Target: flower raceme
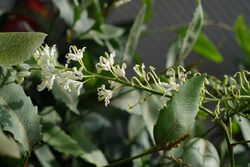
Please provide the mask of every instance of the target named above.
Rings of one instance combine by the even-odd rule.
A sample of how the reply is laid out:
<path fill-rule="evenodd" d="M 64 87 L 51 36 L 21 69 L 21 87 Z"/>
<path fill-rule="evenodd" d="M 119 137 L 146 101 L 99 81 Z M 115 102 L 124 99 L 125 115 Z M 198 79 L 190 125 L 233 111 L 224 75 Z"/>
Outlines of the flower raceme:
<path fill-rule="evenodd" d="M 40 69 L 42 81 L 37 87 L 38 91 L 42 91 L 46 88 L 49 90 L 53 89 L 54 82 L 57 82 L 61 87 L 67 91 L 75 91 L 79 96 L 85 82 L 97 77 L 106 79 L 110 85 L 108 90 L 105 85 L 101 85 L 97 90 L 98 98 L 99 101 L 104 101 L 106 107 L 109 103 L 114 94 L 118 92 L 125 86 L 135 87 L 135 88 L 151 92 L 153 91 L 158 92 L 163 95 L 162 98 L 167 98 L 166 96 L 172 94 L 172 91 L 177 91 L 182 84 L 185 83 L 188 74 L 183 67 L 179 67 L 175 70 L 171 68 L 167 71 L 166 75 L 167 79 L 163 82 L 157 75 L 154 67 L 150 66 L 148 72 L 146 72 L 144 64 L 140 65 L 136 64 L 133 68 L 136 75 L 129 80 L 126 76 L 126 71 L 125 71 L 127 67 L 126 63 L 121 64 L 115 64 L 115 52 L 107 53 L 99 58 L 99 61 L 96 65 L 96 73 L 91 72 L 86 69 L 83 60 L 83 54 L 86 48 L 79 49 L 75 46 L 69 46 L 69 52 L 64 56 L 67 60 L 64 66 L 58 63 L 56 59 L 58 54 L 55 44 L 51 47 L 46 45 L 42 47 L 35 52 L 34 57 L 37 63 L 36 69 Z M 20 75 L 24 77 L 30 75 L 30 67 L 27 65 L 20 65 L 21 71 Z M 74 67 L 70 68 L 71 64 L 71 60 L 80 64 L 80 68 Z M 103 71 L 110 72 L 111 75 L 103 77 L 103 75 L 98 75 Z"/>

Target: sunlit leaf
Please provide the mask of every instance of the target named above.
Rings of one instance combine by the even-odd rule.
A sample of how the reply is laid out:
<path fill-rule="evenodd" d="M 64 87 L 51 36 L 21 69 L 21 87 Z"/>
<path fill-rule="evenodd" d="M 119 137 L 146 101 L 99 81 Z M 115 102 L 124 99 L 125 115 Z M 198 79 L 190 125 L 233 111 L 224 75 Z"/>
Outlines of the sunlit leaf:
<path fill-rule="evenodd" d="M 16 142 L 12 139 L 11 138 L 6 136 L 3 132 L 1 128 L 0 129 L 0 156 L 3 157 L 10 157 L 18 159 L 22 156 L 20 156 L 20 151 L 18 146 Z"/>
<path fill-rule="evenodd" d="M 201 90 L 205 76 L 204 75 L 194 77 L 181 86 L 178 92 L 174 93 L 172 98 L 168 103 L 166 107 L 161 110 L 156 124 L 154 128 L 154 137 L 156 144 L 162 144 L 173 141 L 187 134 L 189 134 L 192 129 L 198 109 Z"/>
<path fill-rule="evenodd" d="M 12 65 L 20 63 L 29 59 L 30 57 L 43 42 L 46 36 L 46 34 L 37 32 L 12 32 L 10 33 L 0 33 L 0 65 Z"/>
<path fill-rule="evenodd" d="M 60 17 L 69 25 L 72 26 L 74 22 L 74 11 L 73 7 L 70 3 L 70 1 L 66 0 L 52 0 L 52 1 L 54 4 L 58 9 L 60 13 Z"/>

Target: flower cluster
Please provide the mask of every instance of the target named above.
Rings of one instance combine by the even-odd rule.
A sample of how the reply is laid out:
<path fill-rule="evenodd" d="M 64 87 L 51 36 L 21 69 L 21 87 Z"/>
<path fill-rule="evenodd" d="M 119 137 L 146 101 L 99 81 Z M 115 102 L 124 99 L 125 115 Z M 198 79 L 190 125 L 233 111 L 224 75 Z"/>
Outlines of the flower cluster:
<path fill-rule="evenodd" d="M 100 74 L 101 71 L 108 71 L 114 76 L 116 80 L 109 81 L 110 85 L 110 89 L 105 89 L 105 85 L 103 85 L 97 89 L 99 97 L 98 100 L 104 100 L 106 107 L 110 103 L 110 99 L 112 98 L 114 93 L 116 92 L 122 87 L 120 83 L 126 83 L 127 86 L 135 87 L 140 87 L 145 90 L 151 91 L 155 90 L 161 92 L 163 95 L 162 99 L 166 99 L 166 95 L 171 95 L 173 91 L 177 91 L 182 84 L 186 82 L 187 75 L 186 70 L 182 67 L 178 67 L 176 71 L 172 68 L 168 69 L 166 75 L 168 79 L 164 82 L 160 80 L 155 71 L 154 67 L 150 66 L 148 72 L 145 71 L 145 64 L 140 65 L 136 64 L 133 68 L 136 75 L 132 77 L 130 82 L 127 78 L 125 70 L 127 65 L 124 62 L 121 66 L 115 63 L 114 59 L 116 54 L 113 52 L 111 54 L 105 53 L 105 56 L 101 56 L 98 63 L 96 65 L 97 70 Z"/>
<path fill-rule="evenodd" d="M 65 56 L 67 59 L 67 63 L 65 67 L 61 67 L 56 61 L 57 53 L 55 45 L 50 48 L 47 45 L 44 47 L 39 48 L 34 55 L 34 56 L 37 62 L 38 68 L 41 68 L 42 81 L 37 87 L 38 91 L 42 91 L 43 90 L 47 87 L 50 91 L 53 87 L 54 82 L 55 84 L 55 80 L 60 85 L 66 90 L 70 92 L 72 88 L 77 91 L 78 96 L 83 86 L 82 78 L 84 77 L 82 72 L 83 68 L 77 69 L 76 67 L 70 68 L 68 68 L 68 64 L 72 61 L 77 61 L 81 62 L 82 61 L 83 53 L 85 49 L 86 48 L 78 49 L 75 47 L 70 47 L 70 49 L 69 53 Z"/>

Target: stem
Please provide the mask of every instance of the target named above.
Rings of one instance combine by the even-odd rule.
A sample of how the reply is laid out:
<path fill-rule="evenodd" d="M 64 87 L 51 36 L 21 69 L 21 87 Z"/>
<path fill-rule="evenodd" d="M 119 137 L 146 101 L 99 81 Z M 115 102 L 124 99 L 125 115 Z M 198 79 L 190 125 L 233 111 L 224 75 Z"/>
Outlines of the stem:
<path fill-rule="evenodd" d="M 231 146 L 234 147 L 239 144 L 245 144 L 250 143 L 250 140 L 245 140 L 247 141 L 241 141 L 232 143 Z"/>
<path fill-rule="evenodd" d="M 226 136 L 226 140 L 228 151 L 230 163 L 230 167 L 235 167 L 235 163 L 233 151 L 233 147 L 230 141 L 230 135 L 227 128 L 225 124 L 221 119 L 217 119 L 218 123 L 221 125 L 224 130 Z"/>
<path fill-rule="evenodd" d="M 108 165 L 102 166 L 105 167 L 114 167 L 122 164 L 133 160 L 144 156 L 155 152 L 159 151 L 159 149 L 155 149 L 154 148 L 150 149 L 147 151 L 141 154 L 137 155 L 136 156 L 124 159 L 121 160 L 110 164 Z"/>
<path fill-rule="evenodd" d="M 27 167 L 28 165 L 28 160 L 30 156 L 29 152 L 28 151 L 24 161 L 23 166 L 23 167 Z"/>

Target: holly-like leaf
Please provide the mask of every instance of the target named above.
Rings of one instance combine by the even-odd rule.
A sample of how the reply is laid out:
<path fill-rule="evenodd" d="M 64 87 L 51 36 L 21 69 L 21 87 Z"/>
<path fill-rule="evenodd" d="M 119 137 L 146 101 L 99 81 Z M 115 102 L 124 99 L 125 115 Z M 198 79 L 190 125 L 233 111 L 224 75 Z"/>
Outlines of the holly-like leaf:
<path fill-rule="evenodd" d="M 39 142 L 41 138 L 41 132 L 40 117 L 37 112 L 37 108 L 33 105 L 29 97 L 26 96 L 22 87 L 17 84 L 7 80 L 7 81 L 2 79 L 0 82 L 0 123 L 4 131 L 8 131 L 13 135 L 14 139 L 23 145 L 26 150 L 31 151 Z"/>
<path fill-rule="evenodd" d="M 199 166 L 206 167 L 219 167 L 220 165 L 220 159 L 217 151 L 214 145 L 207 140 L 200 138 L 192 138 L 180 146 L 182 147 L 172 149 L 168 154 L 169 155 L 182 160 L 186 164 L 188 164 L 195 167 L 201 167 Z"/>
<path fill-rule="evenodd" d="M 192 129 L 195 119 L 195 117 L 198 111 L 199 102 L 202 86 L 205 78 L 205 74 L 200 76 L 196 76 L 187 81 L 186 83 L 181 86 L 178 92 L 174 93 L 173 96 L 165 108 L 163 108 L 160 112 L 158 119 L 154 128 L 154 137 L 156 144 L 162 144 L 166 143 L 171 142 L 189 133 Z"/>
<path fill-rule="evenodd" d="M 9 33 L 0 33 L 0 65 L 12 65 L 20 63 L 29 59 L 29 58 L 44 41 L 46 34 L 37 32 L 13 32 Z"/>

